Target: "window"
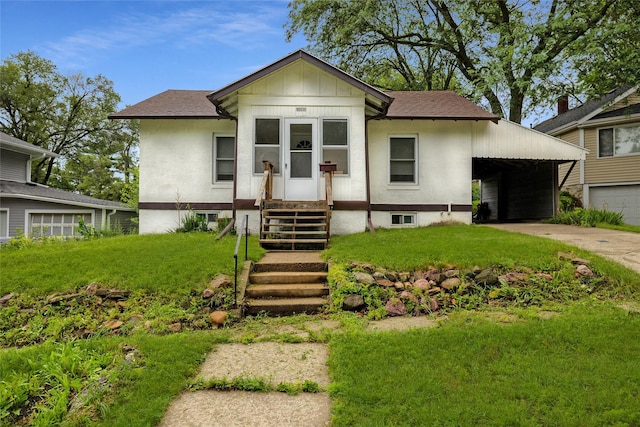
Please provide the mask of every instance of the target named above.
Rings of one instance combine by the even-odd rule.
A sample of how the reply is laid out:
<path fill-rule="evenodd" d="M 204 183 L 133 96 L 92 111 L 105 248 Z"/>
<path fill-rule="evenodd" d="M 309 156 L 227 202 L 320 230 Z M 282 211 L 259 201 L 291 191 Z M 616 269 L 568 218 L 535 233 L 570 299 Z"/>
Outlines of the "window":
<path fill-rule="evenodd" d="M 87 226 L 94 224 L 93 223 L 92 213 L 85 211 L 83 212 L 34 212 L 29 214 L 29 229 L 32 235 L 36 237 L 53 236 L 63 236 L 68 237 L 78 235 L 76 228 L 79 224 L 79 220 L 81 217 Z"/>
<path fill-rule="evenodd" d="M 392 183 L 417 183 L 416 174 L 416 151 L 417 153 L 416 144 L 417 138 L 414 136 L 403 136 L 401 137 L 391 137 L 389 141 L 389 153 L 390 163 L 389 172 L 390 170 L 389 181 Z"/>
<path fill-rule="evenodd" d="M 322 153 L 323 161 L 329 161 L 337 164 L 336 174 L 349 174 L 348 131 L 348 123 L 346 119 L 324 119 L 322 122 L 322 139 L 323 151 Z"/>
<path fill-rule="evenodd" d="M 9 236 L 8 217 L 8 210 L 4 209 L 0 211 L 0 238 L 7 237 Z"/>
<path fill-rule="evenodd" d="M 624 156 L 629 155 L 640 154 L 640 126 L 630 126 L 600 129 L 598 130 L 598 157 L 604 157 Z"/>
<path fill-rule="evenodd" d="M 391 214 L 391 223 L 392 227 L 414 227 L 416 223 L 415 217 L 416 218 L 415 214 Z"/>
<path fill-rule="evenodd" d="M 234 154 L 235 138 L 231 136 L 216 136 L 214 138 L 214 163 L 213 182 L 226 182 L 233 181 L 234 167 Z"/>
<path fill-rule="evenodd" d="M 280 118 L 271 119 L 259 118 L 255 120 L 255 134 L 254 157 L 254 173 L 261 174 L 264 170 L 264 166 L 263 161 L 270 161 L 274 166 L 274 173 L 280 173 Z"/>

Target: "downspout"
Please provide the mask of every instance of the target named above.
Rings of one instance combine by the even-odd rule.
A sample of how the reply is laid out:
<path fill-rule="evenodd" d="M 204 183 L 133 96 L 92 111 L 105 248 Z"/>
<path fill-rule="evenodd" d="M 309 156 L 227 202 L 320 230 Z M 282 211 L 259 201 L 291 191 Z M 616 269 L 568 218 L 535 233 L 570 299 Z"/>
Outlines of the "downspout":
<path fill-rule="evenodd" d="M 110 213 L 106 215 L 107 218 L 102 220 L 106 222 L 106 224 L 102 226 L 104 230 L 108 226 L 110 231 L 111 229 L 111 216 L 112 216 L 118 212 L 116 211 L 118 210 L 114 209 Z M 104 217 L 104 212 L 106 211 L 103 211 L 103 219 Z"/>
<path fill-rule="evenodd" d="M 214 105 L 219 116 L 224 118 L 229 119 L 235 122 L 235 130 L 234 157 L 234 168 L 232 198 L 232 222 L 235 223 L 236 217 L 236 206 L 235 202 L 237 198 L 237 169 L 238 147 L 238 118 L 234 116 L 227 112 L 217 100 L 216 101 L 209 99 Z"/>
<path fill-rule="evenodd" d="M 380 113 L 374 116 L 366 117 L 365 120 L 365 161 L 366 183 L 366 192 L 367 214 L 367 226 L 369 230 L 372 234 L 376 232 L 371 218 L 371 193 L 370 182 L 369 147 L 369 122 L 372 120 L 377 120 L 386 117 L 389 105 L 386 105 Z"/>

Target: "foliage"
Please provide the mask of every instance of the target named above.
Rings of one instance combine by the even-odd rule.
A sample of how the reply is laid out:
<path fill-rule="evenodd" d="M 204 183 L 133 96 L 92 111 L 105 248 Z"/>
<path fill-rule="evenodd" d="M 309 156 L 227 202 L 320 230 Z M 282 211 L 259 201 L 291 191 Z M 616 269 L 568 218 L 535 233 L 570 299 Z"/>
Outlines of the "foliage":
<path fill-rule="evenodd" d="M 288 40 L 301 31 L 311 43 L 312 51 L 371 84 L 388 88 L 387 80 L 401 81 L 402 89 L 425 90 L 450 88 L 488 104 L 492 112 L 518 123 L 538 106 L 553 103 L 562 94 L 602 93 L 628 83 L 637 83 L 637 70 L 640 65 L 638 50 L 638 8 L 636 0 L 605 0 L 536 2 L 471 0 L 421 1 L 404 0 L 391 2 L 320 0 L 295 0 L 289 3 Z M 602 72 L 592 65 L 603 64 Z M 579 79 L 577 86 L 569 83 Z"/>
<path fill-rule="evenodd" d="M 492 313 L 452 315 L 437 328 L 367 334 L 337 334 L 331 339 L 329 365 L 333 383 L 329 391 L 333 399 L 333 426 L 360 425 L 579 425 L 583 426 L 632 425 L 640 422 L 637 398 L 640 368 L 636 356 L 640 348 L 640 317 L 610 305 L 596 302 L 571 306 L 542 321 L 542 312 L 529 311 L 529 319 L 525 320 L 515 315 L 501 317 L 507 324 L 486 320 Z"/>
<path fill-rule="evenodd" d="M 181 217 L 181 222 L 182 226 L 175 231 L 180 232 L 187 233 L 192 232 L 205 232 L 210 231 L 208 224 L 207 218 L 203 216 L 198 215 L 194 210 L 187 206 L 187 211 L 185 215 Z"/>
<path fill-rule="evenodd" d="M 311 393 L 318 393 L 320 389 L 319 385 L 312 381 L 307 380 L 303 382 L 291 383 L 287 382 L 283 382 L 273 385 L 269 378 L 239 376 L 241 377 L 235 377 L 230 380 L 226 378 L 214 378 L 207 380 L 200 377 L 190 384 L 189 388 L 194 391 L 203 390 L 208 390 L 229 391 L 233 390 L 257 392 L 271 392 L 275 391 L 282 392 L 292 395 L 296 395 L 302 392 Z"/>
<path fill-rule="evenodd" d="M 573 210 L 562 212 L 548 220 L 549 223 L 560 224 L 579 225 L 585 227 L 594 227 L 598 224 L 620 225 L 624 225 L 624 219 L 623 214 L 609 211 L 605 209 L 600 210 L 593 208 L 577 208 Z"/>
<path fill-rule="evenodd" d="M 577 208 L 582 208 L 582 203 L 580 198 L 567 191 L 561 191 L 559 195 L 560 201 L 560 212 L 568 212 L 573 210 Z"/>
<path fill-rule="evenodd" d="M 114 112 L 120 100 L 119 95 L 114 91 L 112 82 L 103 76 L 87 77 L 81 74 L 65 76 L 60 73 L 52 62 L 29 51 L 10 55 L 0 66 L 0 129 L 4 132 L 25 141 L 59 154 L 59 159 L 46 157 L 34 162 L 32 166 L 32 181 L 67 190 L 78 191 L 85 195 L 118 201 L 123 183 L 129 182 L 136 161 L 138 138 L 138 122 L 108 121 L 107 116 Z"/>

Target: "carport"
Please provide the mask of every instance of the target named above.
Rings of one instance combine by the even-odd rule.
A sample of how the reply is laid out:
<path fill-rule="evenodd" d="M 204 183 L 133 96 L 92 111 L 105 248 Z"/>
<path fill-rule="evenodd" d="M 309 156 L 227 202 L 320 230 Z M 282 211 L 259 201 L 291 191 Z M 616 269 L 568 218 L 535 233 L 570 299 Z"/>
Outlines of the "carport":
<path fill-rule="evenodd" d="M 477 124 L 477 128 L 484 125 L 488 128 L 474 133 L 472 153 L 472 178 L 481 182 L 481 202 L 487 203 L 490 211 L 488 221 L 504 221 L 537 220 L 551 217 L 557 212 L 559 201 L 559 189 L 566 176 L 558 176 L 558 165 L 567 162 L 575 163 L 585 158 L 588 151 L 565 141 L 505 120 L 500 120 L 497 126 L 491 123 Z"/>

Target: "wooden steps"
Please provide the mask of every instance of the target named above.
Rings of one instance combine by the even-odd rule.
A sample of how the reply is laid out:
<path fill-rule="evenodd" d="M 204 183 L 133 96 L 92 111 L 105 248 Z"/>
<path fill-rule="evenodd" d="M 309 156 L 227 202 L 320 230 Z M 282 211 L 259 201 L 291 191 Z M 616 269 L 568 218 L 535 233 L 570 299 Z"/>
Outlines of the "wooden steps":
<path fill-rule="evenodd" d="M 245 299 L 246 313 L 250 315 L 265 312 L 271 315 L 284 315 L 300 313 L 317 313 L 328 301 L 329 288 L 327 284 L 327 265 L 321 260 L 318 252 L 289 252 L 270 252 L 259 262 L 254 265 L 253 271 L 249 276 L 249 283 L 245 292 Z"/>
<path fill-rule="evenodd" d="M 329 234 L 330 211 L 325 201 L 287 201 L 270 200 L 263 201 L 262 209 L 260 237 L 260 244 L 267 249 L 311 250 L 326 249 L 328 242 Z"/>

